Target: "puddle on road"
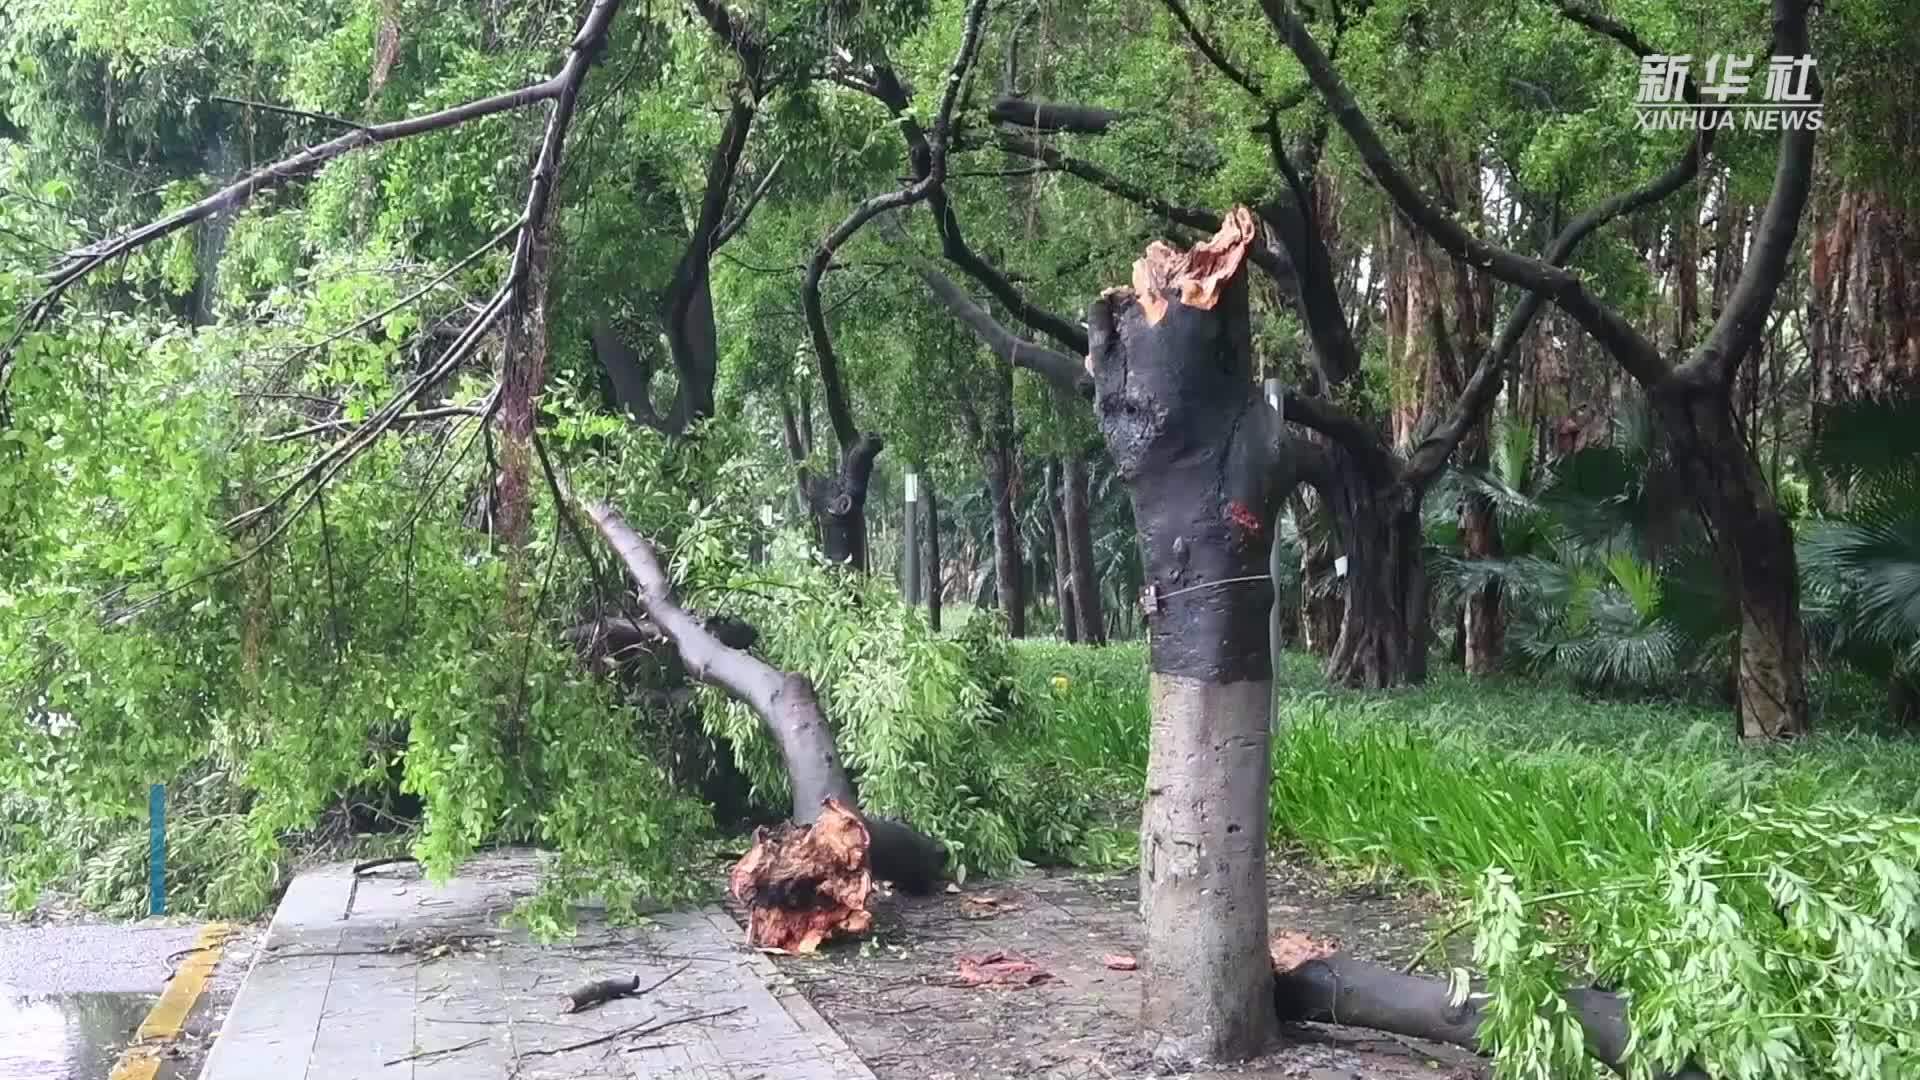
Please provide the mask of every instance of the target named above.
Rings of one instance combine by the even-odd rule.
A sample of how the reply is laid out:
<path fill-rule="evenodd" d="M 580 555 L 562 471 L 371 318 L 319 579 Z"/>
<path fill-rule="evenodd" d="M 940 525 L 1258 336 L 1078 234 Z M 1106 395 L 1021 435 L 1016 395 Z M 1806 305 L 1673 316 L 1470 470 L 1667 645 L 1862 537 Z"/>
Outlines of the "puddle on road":
<path fill-rule="evenodd" d="M 126 993 L 85 993 L 39 996 L 19 996 L 0 985 L 0 1080 L 106 1080 L 121 1050 L 132 1041 L 132 1036 L 159 995 Z"/>

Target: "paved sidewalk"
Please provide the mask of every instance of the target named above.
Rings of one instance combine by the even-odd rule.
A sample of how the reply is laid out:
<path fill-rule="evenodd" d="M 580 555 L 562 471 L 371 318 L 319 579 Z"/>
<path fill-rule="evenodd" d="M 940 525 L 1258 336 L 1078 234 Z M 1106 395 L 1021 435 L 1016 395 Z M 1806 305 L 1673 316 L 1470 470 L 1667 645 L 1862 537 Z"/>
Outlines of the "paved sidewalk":
<path fill-rule="evenodd" d="M 500 929 L 500 917 L 534 886 L 538 864 L 526 853 L 497 853 L 476 860 L 443 888 L 429 885 L 412 866 L 381 868 L 356 879 L 346 865 L 303 873 L 289 888 L 202 1074 L 202 1080 L 553 1080 L 561 1078 L 673 1078 L 677 1080 L 872 1080 L 873 1074 L 797 991 L 769 988 L 779 978 L 767 958 L 743 947 L 744 934 L 723 911 L 707 908 L 660 917 L 652 928 L 612 930 L 583 914 L 579 938 L 551 946 L 535 945 L 521 932 Z M 566 992 L 591 980 L 630 976 L 655 990 L 568 1015 Z"/>

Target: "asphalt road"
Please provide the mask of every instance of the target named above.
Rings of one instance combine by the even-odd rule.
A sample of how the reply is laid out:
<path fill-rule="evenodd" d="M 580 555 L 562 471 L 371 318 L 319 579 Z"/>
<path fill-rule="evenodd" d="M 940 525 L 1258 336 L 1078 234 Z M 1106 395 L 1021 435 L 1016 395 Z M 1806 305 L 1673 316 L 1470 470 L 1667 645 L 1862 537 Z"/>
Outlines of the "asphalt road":
<path fill-rule="evenodd" d="M 199 924 L 65 924 L 31 927 L 0 923 L 0 1080 L 104 1080 L 200 931 Z M 230 940 L 180 1039 L 171 1048 L 159 1075 L 192 1080 L 245 970 L 257 932 L 247 928 Z"/>

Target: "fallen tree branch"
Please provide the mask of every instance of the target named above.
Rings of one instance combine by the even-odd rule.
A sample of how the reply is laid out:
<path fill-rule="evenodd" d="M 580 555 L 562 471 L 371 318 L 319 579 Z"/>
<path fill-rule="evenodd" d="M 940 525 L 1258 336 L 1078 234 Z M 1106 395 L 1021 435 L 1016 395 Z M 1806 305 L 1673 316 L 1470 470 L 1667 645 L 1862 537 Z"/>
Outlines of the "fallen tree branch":
<path fill-rule="evenodd" d="M 394 415 L 391 421 L 392 425 L 426 422 L 454 417 L 478 417 L 483 415 L 483 410 L 475 406 L 445 406 Z M 335 420 L 318 423 L 267 437 L 264 441 L 268 443 L 283 442 L 332 431 L 350 431 L 360 425 L 352 421 Z"/>
<path fill-rule="evenodd" d="M 647 1035 L 677 1025 L 731 1015 L 740 1012 L 744 1007 L 737 1006 L 729 1009 L 690 1015 L 656 1023 L 643 1021 L 594 1038 L 559 1047 L 526 1051 L 518 1055 L 515 1060 L 516 1073 L 520 1061 L 529 1058 L 556 1055 L 600 1045 L 623 1037 Z"/>
<path fill-rule="evenodd" d="M 1385 966 L 1339 953 L 1334 943 L 1314 940 L 1303 934 L 1283 933 L 1275 936 L 1271 948 L 1275 971 L 1274 1004 L 1280 1020 L 1328 1023 L 1386 1032 L 1483 1052 L 1478 1033 L 1485 1019 L 1486 994 L 1471 993 L 1456 1005 L 1448 980 L 1404 974 Z M 1565 1002 L 1585 1033 L 1588 1054 L 1624 1076 L 1630 1039 L 1625 1000 L 1613 993 L 1577 988 L 1564 991 Z M 1705 1073 L 1689 1065 L 1673 1072 L 1655 1071 L 1655 1080 L 1710 1080 Z"/>
<path fill-rule="evenodd" d="M 466 1050 L 483 1044 L 489 1041 L 486 1036 L 455 1046 L 431 1050 L 424 1050 L 383 1062 L 383 1067 L 390 1067 L 397 1064 L 425 1060 Z"/>
<path fill-rule="evenodd" d="M 691 965 L 688 961 L 645 988 L 641 988 L 637 974 L 624 978 L 609 978 L 586 984 L 570 992 L 568 996 L 571 1003 L 568 1013 L 577 1013 L 587 1011 L 609 1001 L 625 997 L 639 997 L 651 992 L 683 972 Z"/>
<path fill-rule="evenodd" d="M 523 216 L 413 292 L 356 322 L 323 338 L 298 347 L 284 357 L 281 370 L 292 361 L 370 326 L 403 307 L 417 301 L 500 244 L 515 236 L 525 222 Z"/>
<path fill-rule="evenodd" d="M 781 753 L 793 795 L 791 818 L 800 825 L 817 820 L 830 798 L 848 807 L 858 806 L 857 793 L 841 761 L 812 683 L 802 675 L 781 671 L 745 651 L 727 646 L 701 621 L 679 605 L 653 547 L 606 504 L 594 503 L 584 506 L 586 515 L 627 569 L 648 616 L 677 647 L 690 676 L 721 689 L 752 708 Z M 872 837 L 871 858 L 875 874 L 911 892 L 929 892 L 946 861 L 946 852 L 938 842 L 905 825 L 862 813 L 861 817 Z"/>

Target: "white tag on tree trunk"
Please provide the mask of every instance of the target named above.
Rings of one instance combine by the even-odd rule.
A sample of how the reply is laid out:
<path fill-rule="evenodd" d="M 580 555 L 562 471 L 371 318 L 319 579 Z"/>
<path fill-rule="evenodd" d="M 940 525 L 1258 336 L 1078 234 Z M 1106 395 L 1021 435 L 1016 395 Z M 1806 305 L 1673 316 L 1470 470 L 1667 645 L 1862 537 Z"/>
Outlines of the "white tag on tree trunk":
<path fill-rule="evenodd" d="M 1334 565 L 1336 576 L 1344 578 L 1347 574 L 1348 560 L 1345 555 L 1337 557 L 1334 561 Z"/>

